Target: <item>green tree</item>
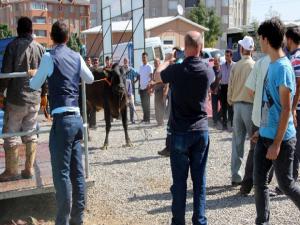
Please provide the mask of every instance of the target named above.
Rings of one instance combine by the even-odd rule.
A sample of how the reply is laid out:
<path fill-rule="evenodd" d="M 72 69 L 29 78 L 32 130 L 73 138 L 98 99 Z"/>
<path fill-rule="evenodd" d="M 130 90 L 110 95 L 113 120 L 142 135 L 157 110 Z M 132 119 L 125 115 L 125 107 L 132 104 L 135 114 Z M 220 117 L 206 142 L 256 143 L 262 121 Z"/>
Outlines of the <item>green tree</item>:
<path fill-rule="evenodd" d="M 220 17 L 217 16 L 214 9 L 212 8 L 207 9 L 202 2 L 200 0 L 198 5 L 192 9 L 188 16 L 189 19 L 196 23 L 204 26 L 210 29 L 208 30 L 210 31 L 205 32 L 205 46 L 208 47 L 214 47 L 221 33 L 220 26 L 221 28 L 221 22 Z"/>
<path fill-rule="evenodd" d="M 12 37 L 12 32 L 9 30 L 8 25 L 4 24 L 0 24 L 0 39 L 10 37 Z"/>
<path fill-rule="evenodd" d="M 72 35 L 71 33 L 69 40 L 67 44 L 68 47 L 77 52 L 80 52 L 81 46 L 82 44 L 77 34 L 78 33 L 73 33 Z"/>

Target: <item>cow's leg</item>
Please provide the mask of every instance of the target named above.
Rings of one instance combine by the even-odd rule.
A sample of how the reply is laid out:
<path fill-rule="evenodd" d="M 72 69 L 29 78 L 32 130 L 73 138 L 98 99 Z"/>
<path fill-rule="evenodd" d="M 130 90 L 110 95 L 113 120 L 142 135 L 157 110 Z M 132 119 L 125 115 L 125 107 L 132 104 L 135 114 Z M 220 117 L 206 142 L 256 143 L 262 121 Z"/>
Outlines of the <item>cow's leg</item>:
<path fill-rule="evenodd" d="M 104 109 L 104 113 L 106 128 L 106 134 L 104 143 L 103 147 L 100 148 L 103 150 L 107 150 L 109 141 L 108 140 L 109 133 L 111 128 L 111 115 L 110 110 L 108 104 L 105 104 Z"/>
<path fill-rule="evenodd" d="M 127 107 L 123 107 L 125 108 L 121 110 L 122 121 L 123 129 L 124 127 L 125 139 L 126 143 L 125 147 L 131 147 L 134 145 L 131 142 L 131 141 L 128 134 L 128 126 L 127 111 Z"/>

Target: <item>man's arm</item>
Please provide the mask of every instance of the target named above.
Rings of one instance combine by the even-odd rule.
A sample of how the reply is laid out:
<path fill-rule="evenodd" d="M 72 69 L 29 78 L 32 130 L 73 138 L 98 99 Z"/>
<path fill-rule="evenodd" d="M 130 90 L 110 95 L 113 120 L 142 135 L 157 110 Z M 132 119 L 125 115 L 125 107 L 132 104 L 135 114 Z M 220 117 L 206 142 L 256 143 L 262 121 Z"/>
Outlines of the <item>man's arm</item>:
<path fill-rule="evenodd" d="M 297 127 L 298 124 L 297 123 L 296 113 L 298 102 L 299 104 L 300 96 L 300 77 L 296 77 L 296 90 L 292 105 L 292 109 L 293 119 L 295 127 Z"/>
<path fill-rule="evenodd" d="M 93 83 L 94 79 L 94 77 L 91 71 L 87 66 L 82 57 L 80 55 L 80 59 L 81 67 L 80 76 L 82 79 L 83 80 L 88 84 L 89 84 Z"/>
<path fill-rule="evenodd" d="M 12 73 L 13 71 L 13 60 L 14 62 L 13 56 L 14 58 L 12 51 L 10 47 L 10 45 L 8 45 L 5 50 L 5 52 L 3 58 L 1 72 L 4 73 Z M 1 79 L 0 82 L 0 93 L 3 93 L 4 91 L 7 87 L 10 79 Z"/>
<path fill-rule="evenodd" d="M 161 78 L 161 72 L 167 68 L 171 63 L 170 60 L 165 61 L 164 63 L 160 64 L 160 65 L 157 69 L 154 75 L 154 79 L 155 83 L 161 83 L 163 82 Z"/>
<path fill-rule="evenodd" d="M 291 104 L 290 100 L 291 96 L 291 93 L 289 88 L 285 86 L 281 86 L 280 85 L 279 90 L 281 109 L 280 119 L 277 131 L 277 133 L 274 140 L 272 144 L 268 149 L 267 153 L 266 158 L 270 160 L 276 160 L 279 154 L 280 150 L 280 146 L 284 137 L 286 130 L 288 126 L 288 123 L 291 110 Z"/>
<path fill-rule="evenodd" d="M 50 75 L 53 73 L 54 65 L 51 57 L 49 53 L 45 53 L 42 58 L 41 61 L 40 65 L 37 71 L 36 70 L 32 70 L 28 71 L 30 77 L 31 75 L 32 77 L 30 80 L 30 88 L 35 90 L 39 90 L 46 80 L 48 78 L 46 77 Z"/>
<path fill-rule="evenodd" d="M 228 86 L 227 101 L 229 105 L 230 105 L 234 104 L 232 102 L 232 92 L 233 86 L 232 88 L 233 84 L 233 80 L 234 76 L 233 68 L 232 67 L 230 74 Z"/>
<path fill-rule="evenodd" d="M 261 71 L 258 71 L 258 63 L 255 63 L 255 64 L 248 77 L 246 81 L 245 85 L 248 90 L 248 95 L 252 97 L 255 95 L 256 85 L 258 73 Z"/>

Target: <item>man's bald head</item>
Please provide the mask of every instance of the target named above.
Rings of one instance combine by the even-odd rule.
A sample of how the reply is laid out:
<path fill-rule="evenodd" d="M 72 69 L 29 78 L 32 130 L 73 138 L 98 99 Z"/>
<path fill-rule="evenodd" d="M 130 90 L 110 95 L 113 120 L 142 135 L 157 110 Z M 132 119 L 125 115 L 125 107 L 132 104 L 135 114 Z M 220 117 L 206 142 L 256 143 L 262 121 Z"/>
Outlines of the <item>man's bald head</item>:
<path fill-rule="evenodd" d="M 185 39 L 185 50 L 187 54 L 186 56 L 199 56 L 200 52 L 200 51 L 202 48 L 202 43 L 203 45 L 202 38 L 202 34 L 196 31 L 189 31 L 185 36 L 184 41 Z"/>

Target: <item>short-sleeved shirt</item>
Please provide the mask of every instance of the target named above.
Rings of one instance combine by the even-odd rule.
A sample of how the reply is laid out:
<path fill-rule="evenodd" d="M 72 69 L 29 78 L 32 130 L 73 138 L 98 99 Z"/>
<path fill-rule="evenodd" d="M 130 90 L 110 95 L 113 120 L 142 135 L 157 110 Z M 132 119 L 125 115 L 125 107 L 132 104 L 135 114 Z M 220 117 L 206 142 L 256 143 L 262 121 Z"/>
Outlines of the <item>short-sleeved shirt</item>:
<path fill-rule="evenodd" d="M 291 62 L 292 66 L 294 70 L 295 76 L 296 78 L 300 78 L 300 48 L 297 48 L 297 49 L 290 53 L 289 58 Z M 300 102 L 298 102 L 297 109 L 298 110 L 300 110 Z"/>
<path fill-rule="evenodd" d="M 259 127 L 260 125 L 261 117 L 261 113 L 262 97 L 264 80 L 268 70 L 269 65 L 271 61 L 270 57 L 267 55 L 257 61 L 254 66 L 246 81 L 245 86 L 254 92 L 255 92 L 254 100 L 253 103 L 252 120 L 255 126 Z"/>
<path fill-rule="evenodd" d="M 149 64 L 145 64 L 147 65 L 142 65 L 139 70 L 140 80 L 140 90 L 145 90 L 147 87 L 151 79 L 151 75 L 153 72 L 153 67 Z"/>
<path fill-rule="evenodd" d="M 262 104 L 262 108 L 261 125 L 259 131 L 260 135 L 263 137 L 269 138 L 274 140 L 276 136 L 278 127 L 279 126 L 281 110 L 282 110 L 280 100 L 279 87 L 285 86 L 290 90 L 291 94 L 291 98 L 290 100 L 292 105 L 292 100 L 295 93 L 295 75 L 293 69 L 289 60 L 287 57 L 281 57 L 275 61 L 270 63 L 266 79 L 265 78 L 264 84 Z M 296 133 L 295 127 L 294 127 L 292 114 L 290 113 L 288 122 L 288 126 L 284 136 L 283 140 L 288 140 L 291 138 L 295 137 Z"/>
<path fill-rule="evenodd" d="M 170 84 L 171 92 L 171 104 L 170 127 L 171 131 L 180 132 L 186 132 L 200 130 L 208 131 L 208 124 L 206 108 L 206 99 L 209 87 L 214 80 L 214 71 L 198 57 L 188 57 L 180 64 L 174 64 L 167 67 L 161 74 L 162 82 Z"/>
<path fill-rule="evenodd" d="M 231 64 L 229 64 L 226 62 L 221 65 L 221 70 L 219 74 L 220 78 L 221 76 L 220 84 L 223 85 L 228 85 L 229 81 L 229 79 L 232 67 L 235 65 L 235 62 L 232 61 Z"/>

